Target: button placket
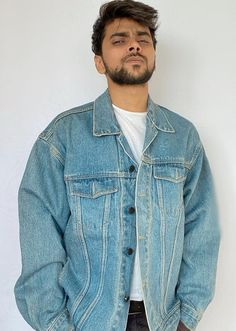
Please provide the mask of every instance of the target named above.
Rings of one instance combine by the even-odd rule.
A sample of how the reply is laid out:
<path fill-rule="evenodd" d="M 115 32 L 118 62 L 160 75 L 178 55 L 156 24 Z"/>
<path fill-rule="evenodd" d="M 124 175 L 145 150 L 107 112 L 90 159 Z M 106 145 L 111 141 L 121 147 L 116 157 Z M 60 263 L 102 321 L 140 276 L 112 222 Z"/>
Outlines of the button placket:
<path fill-rule="evenodd" d="M 134 229 L 135 219 L 135 179 L 138 166 L 132 158 L 128 158 L 126 153 L 120 152 L 120 167 L 123 171 L 125 175 L 124 179 L 122 180 L 122 184 L 124 185 L 123 189 L 126 194 L 122 195 L 123 199 L 123 235 L 124 235 L 122 243 L 123 258 L 123 264 L 122 276 L 123 280 L 122 285 L 122 294 L 121 299 L 125 305 L 130 302 L 129 290 L 130 292 L 130 281 L 132 274 L 134 261 L 135 251 L 135 233 Z"/>

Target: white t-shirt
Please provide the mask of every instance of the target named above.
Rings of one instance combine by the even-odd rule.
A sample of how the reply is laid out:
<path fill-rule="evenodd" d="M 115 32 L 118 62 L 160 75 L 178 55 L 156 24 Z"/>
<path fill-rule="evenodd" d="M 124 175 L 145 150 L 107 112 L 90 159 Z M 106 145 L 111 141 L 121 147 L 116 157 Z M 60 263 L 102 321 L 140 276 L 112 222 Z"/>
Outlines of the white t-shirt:
<path fill-rule="evenodd" d="M 146 118 L 147 112 L 131 112 L 117 107 L 117 106 L 113 105 L 114 111 L 118 122 L 128 142 L 134 156 L 137 162 L 139 163 L 141 162 L 141 158 L 145 136 L 146 126 Z M 139 301 L 143 301 L 143 295 L 141 278 L 139 257 L 138 244 L 138 239 L 137 242 L 137 246 L 135 256 L 135 260 L 131 286 L 130 300 Z"/>

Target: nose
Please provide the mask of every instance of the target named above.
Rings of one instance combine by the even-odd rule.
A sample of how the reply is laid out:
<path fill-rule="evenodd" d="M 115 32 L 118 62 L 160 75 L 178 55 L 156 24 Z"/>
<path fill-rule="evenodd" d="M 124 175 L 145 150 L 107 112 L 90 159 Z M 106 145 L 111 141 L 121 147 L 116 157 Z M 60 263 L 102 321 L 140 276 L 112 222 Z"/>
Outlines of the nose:
<path fill-rule="evenodd" d="M 132 40 L 130 43 L 129 48 L 128 47 L 129 52 L 134 52 L 136 53 L 141 51 L 141 49 L 140 45 L 136 40 Z"/>

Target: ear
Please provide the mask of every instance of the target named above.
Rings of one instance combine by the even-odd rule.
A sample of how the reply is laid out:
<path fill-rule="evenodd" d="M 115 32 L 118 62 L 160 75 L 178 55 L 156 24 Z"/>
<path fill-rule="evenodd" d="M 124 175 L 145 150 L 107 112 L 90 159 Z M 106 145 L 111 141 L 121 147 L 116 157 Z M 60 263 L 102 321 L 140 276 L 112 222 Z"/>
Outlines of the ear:
<path fill-rule="evenodd" d="M 94 58 L 95 65 L 97 70 L 100 74 L 105 74 L 106 72 L 106 71 L 102 57 L 99 55 L 95 55 Z"/>

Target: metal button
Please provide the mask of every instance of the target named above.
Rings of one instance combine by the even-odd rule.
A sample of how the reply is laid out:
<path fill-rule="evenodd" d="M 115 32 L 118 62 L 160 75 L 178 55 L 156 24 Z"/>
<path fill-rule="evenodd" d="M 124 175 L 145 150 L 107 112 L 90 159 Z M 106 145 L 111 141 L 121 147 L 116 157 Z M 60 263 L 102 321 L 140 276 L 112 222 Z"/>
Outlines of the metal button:
<path fill-rule="evenodd" d="M 129 296 L 125 296 L 124 299 L 125 302 L 128 302 L 130 298 Z"/>
<path fill-rule="evenodd" d="M 133 165 L 131 165 L 129 169 L 130 172 L 134 172 L 135 170 L 135 166 Z"/>
<path fill-rule="evenodd" d="M 128 255 L 132 255 L 134 251 L 132 248 L 128 248 L 127 251 Z"/>
<path fill-rule="evenodd" d="M 128 210 L 129 214 L 133 214 L 135 212 L 135 208 L 134 207 L 130 207 Z"/>

